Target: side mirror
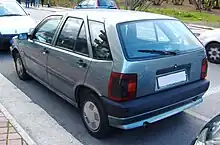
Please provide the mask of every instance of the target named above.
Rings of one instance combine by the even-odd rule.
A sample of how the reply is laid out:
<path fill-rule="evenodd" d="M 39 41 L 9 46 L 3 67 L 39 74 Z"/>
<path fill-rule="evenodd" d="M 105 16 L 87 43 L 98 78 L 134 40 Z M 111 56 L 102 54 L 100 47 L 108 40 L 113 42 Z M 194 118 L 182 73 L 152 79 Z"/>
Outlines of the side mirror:
<path fill-rule="evenodd" d="M 30 13 L 27 13 L 28 16 L 30 16 Z"/>
<path fill-rule="evenodd" d="M 18 34 L 18 39 L 21 40 L 27 40 L 28 38 L 28 34 L 26 33 L 22 33 Z"/>
<path fill-rule="evenodd" d="M 192 145 L 215 145 L 220 144 L 220 114 L 216 116 L 207 123 L 200 132 L 198 136 L 196 138 L 191 144 Z"/>

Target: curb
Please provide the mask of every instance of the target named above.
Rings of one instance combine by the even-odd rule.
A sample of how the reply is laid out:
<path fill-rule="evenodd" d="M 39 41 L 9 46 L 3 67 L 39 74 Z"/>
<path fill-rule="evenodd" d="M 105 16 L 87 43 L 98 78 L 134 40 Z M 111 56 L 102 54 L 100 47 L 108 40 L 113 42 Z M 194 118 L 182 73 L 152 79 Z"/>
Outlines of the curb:
<path fill-rule="evenodd" d="M 26 142 L 28 145 L 37 145 L 30 137 L 24 130 L 11 115 L 1 103 L 0 104 L 0 109 L 5 116 L 9 121 L 15 129 Z"/>

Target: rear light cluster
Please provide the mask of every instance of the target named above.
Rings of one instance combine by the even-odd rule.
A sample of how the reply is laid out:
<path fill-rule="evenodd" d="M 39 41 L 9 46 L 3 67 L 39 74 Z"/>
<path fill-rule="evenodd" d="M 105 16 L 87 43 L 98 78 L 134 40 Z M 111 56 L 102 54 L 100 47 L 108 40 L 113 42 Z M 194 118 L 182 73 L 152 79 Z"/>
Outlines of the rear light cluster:
<path fill-rule="evenodd" d="M 200 78 L 203 79 L 205 79 L 207 75 L 208 63 L 206 58 L 205 57 L 202 61 L 201 74 Z"/>
<path fill-rule="evenodd" d="M 112 72 L 109 80 L 108 91 L 108 96 L 111 100 L 118 101 L 126 101 L 131 100 L 135 98 L 136 98 L 137 82 L 137 74 L 124 74 L 120 73 Z"/>

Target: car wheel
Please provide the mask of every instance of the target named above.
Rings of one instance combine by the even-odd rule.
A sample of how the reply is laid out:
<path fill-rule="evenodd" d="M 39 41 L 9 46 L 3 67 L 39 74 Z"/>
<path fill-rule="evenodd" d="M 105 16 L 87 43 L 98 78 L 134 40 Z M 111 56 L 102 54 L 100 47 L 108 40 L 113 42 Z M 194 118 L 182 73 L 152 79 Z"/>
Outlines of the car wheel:
<path fill-rule="evenodd" d="M 81 111 L 81 116 L 84 124 L 89 133 L 94 137 L 99 139 L 107 137 L 110 133 L 111 131 L 111 127 L 109 126 L 107 114 L 105 113 L 104 108 L 97 96 L 93 93 L 89 92 L 85 93 L 83 93 L 84 95 L 82 100 L 81 101 L 80 109 Z"/>
<path fill-rule="evenodd" d="M 220 43 L 211 43 L 207 45 L 206 48 L 207 57 L 210 62 L 219 64 L 220 62 Z"/>
<path fill-rule="evenodd" d="M 15 58 L 14 57 L 15 64 L 16 72 L 18 76 L 21 80 L 26 80 L 30 78 L 30 77 L 27 73 L 22 61 L 21 57 L 20 57 L 19 53 L 16 53 Z"/>

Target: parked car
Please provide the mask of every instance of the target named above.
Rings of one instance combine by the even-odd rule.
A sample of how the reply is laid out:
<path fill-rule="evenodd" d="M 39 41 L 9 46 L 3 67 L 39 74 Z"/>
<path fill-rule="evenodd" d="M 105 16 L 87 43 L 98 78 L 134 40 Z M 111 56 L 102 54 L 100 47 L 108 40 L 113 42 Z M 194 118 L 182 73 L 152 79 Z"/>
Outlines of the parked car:
<path fill-rule="evenodd" d="M 210 120 L 201 130 L 197 137 L 192 141 L 191 145 L 219 145 L 220 143 L 220 114 L 217 115 Z"/>
<path fill-rule="evenodd" d="M 96 8 L 103 9 L 119 9 L 119 8 L 114 0 L 83 0 L 83 1 L 78 4 L 78 5 L 73 8 L 78 9 L 98 9 Z"/>
<path fill-rule="evenodd" d="M 36 25 L 35 21 L 29 16 L 29 15 L 21 6 L 16 0 L 1 0 L 0 3 L 0 50 L 3 49 L 9 49 L 11 39 L 16 35 L 19 33 L 28 33 L 30 28 L 34 28 Z"/>
<path fill-rule="evenodd" d="M 95 137 L 100 138 L 107 136 L 113 127 L 127 130 L 143 126 L 163 119 L 181 112 L 202 102 L 202 97 L 209 87 L 209 81 L 205 79 L 207 74 L 207 61 L 203 46 L 181 21 L 171 17 L 150 13 L 120 10 L 111 10 L 98 9 L 94 10 L 76 10 L 68 12 L 56 13 L 45 18 L 29 35 L 25 34 L 21 34 L 13 39 L 13 46 L 11 49 L 11 53 L 14 59 L 16 71 L 18 76 L 21 80 L 27 80 L 31 76 L 62 97 L 80 109 L 80 113 L 85 126 L 90 134 Z"/>
<path fill-rule="evenodd" d="M 199 40 L 202 42 L 205 47 L 206 51 L 207 57 L 210 62 L 220 64 L 220 29 L 215 29 L 211 30 L 208 30 L 203 32 L 198 35 Z"/>

